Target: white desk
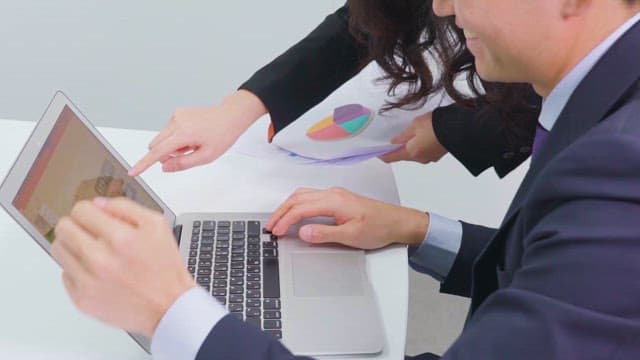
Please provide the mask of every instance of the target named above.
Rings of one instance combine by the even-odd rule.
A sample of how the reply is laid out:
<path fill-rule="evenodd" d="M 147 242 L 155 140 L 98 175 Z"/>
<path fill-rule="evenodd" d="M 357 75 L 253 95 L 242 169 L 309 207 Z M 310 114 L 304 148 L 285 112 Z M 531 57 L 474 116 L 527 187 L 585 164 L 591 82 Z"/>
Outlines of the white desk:
<path fill-rule="evenodd" d="M 77 311 L 64 291 L 58 267 L 5 211 L 0 212 L 0 359 L 48 359 L 81 360 L 146 359 L 150 358 L 125 333 L 92 320 Z M 270 162 L 232 154 L 227 154 L 212 164 L 180 173 L 165 174 L 156 166 L 143 175 L 144 179 L 176 213 L 188 211 L 271 211 L 295 189 L 302 186 L 320 188 L 341 186 L 367 196 L 393 203 L 399 202 L 395 181 L 390 167 L 377 160 L 370 161 L 349 167 L 309 167 Z M 369 274 L 378 297 L 386 333 L 385 351 L 374 359 L 401 359 L 404 355 L 407 320 L 408 272 L 406 248 L 399 246 L 371 253 L 367 257 Z M 35 123 L 0 120 L 0 179 L 4 177 L 31 131 Z M 117 129 L 101 129 L 102 133 L 131 164 L 144 153 L 154 132 Z"/>

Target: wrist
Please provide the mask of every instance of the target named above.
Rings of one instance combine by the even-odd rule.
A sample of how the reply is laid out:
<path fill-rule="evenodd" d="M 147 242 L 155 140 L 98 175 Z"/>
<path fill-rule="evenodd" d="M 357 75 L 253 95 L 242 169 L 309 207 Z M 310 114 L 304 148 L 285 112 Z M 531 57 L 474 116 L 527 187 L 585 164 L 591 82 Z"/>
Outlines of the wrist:
<path fill-rule="evenodd" d="M 249 91 L 242 89 L 231 94 L 224 98 L 221 104 L 221 107 L 226 108 L 233 114 L 237 115 L 238 121 L 245 121 L 247 126 L 250 125 L 262 116 L 268 113 L 268 111 L 261 99 Z"/>
<path fill-rule="evenodd" d="M 402 218 L 404 224 L 403 229 L 403 234 L 399 238 L 401 243 L 411 246 L 419 246 L 423 241 L 427 233 L 429 226 L 429 221 L 430 219 L 429 214 L 415 209 L 406 209 L 406 212 Z"/>

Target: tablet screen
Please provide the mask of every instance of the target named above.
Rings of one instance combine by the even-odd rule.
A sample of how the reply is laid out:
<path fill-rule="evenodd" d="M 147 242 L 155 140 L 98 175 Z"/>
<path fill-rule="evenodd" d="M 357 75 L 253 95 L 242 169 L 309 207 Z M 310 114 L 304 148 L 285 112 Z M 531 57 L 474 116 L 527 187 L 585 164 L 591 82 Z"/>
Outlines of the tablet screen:
<path fill-rule="evenodd" d="M 13 200 L 13 204 L 50 243 L 54 240 L 54 228 L 61 217 L 69 214 L 76 201 L 102 196 L 108 197 L 125 196 L 151 209 L 162 212 L 162 208 L 145 190 L 137 181 L 127 175 L 127 170 L 121 164 L 83 123 L 69 107 L 65 105 L 52 130 Z"/>

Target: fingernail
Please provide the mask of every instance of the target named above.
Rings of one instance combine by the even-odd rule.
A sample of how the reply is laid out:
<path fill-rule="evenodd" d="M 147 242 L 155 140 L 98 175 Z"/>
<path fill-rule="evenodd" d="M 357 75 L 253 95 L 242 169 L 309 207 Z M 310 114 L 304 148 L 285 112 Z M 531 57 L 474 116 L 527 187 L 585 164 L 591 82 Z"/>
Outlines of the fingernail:
<path fill-rule="evenodd" d="M 102 197 L 98 196 L 100 197 L 95 197 L 93 201 L 95 205 L 102 208 L 103 207 L 106 205 L 106 198 Z"/>
<path fill-rule="evenodd" d="M 310 225 L 306 225 L 300 228 L 300 235 L 301 239 L 308 241 L 311 240 L 312 236 L 312 228 Z"/>

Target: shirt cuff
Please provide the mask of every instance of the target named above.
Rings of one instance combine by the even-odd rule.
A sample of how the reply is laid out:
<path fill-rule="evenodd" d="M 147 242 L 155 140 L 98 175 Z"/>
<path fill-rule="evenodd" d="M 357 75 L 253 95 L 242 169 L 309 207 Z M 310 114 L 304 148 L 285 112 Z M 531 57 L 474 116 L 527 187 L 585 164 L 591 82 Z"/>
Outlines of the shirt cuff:
<path fill-rule="evenodd" d="M 462 237 L 462 224 L 458 221 L 452 220 L 430 212 L 429 227 L 423 241 L 419 247 L 409 247 L 409 260 L 412 267 L 418 271 L 429 275 L 442 282 L 448 274 L 454 262 L 461 245 Z"/>
<path fill-rule="evenodd" d="M 226 309 L 201 287 L 197 286 L 182 294 L 172 305 L 163 316 L 157 327 L 151 343 L 151 351 L 155 360 L 184 359 L 195 359 L 201 346 L 212 329 L 227 313 Z"/>

